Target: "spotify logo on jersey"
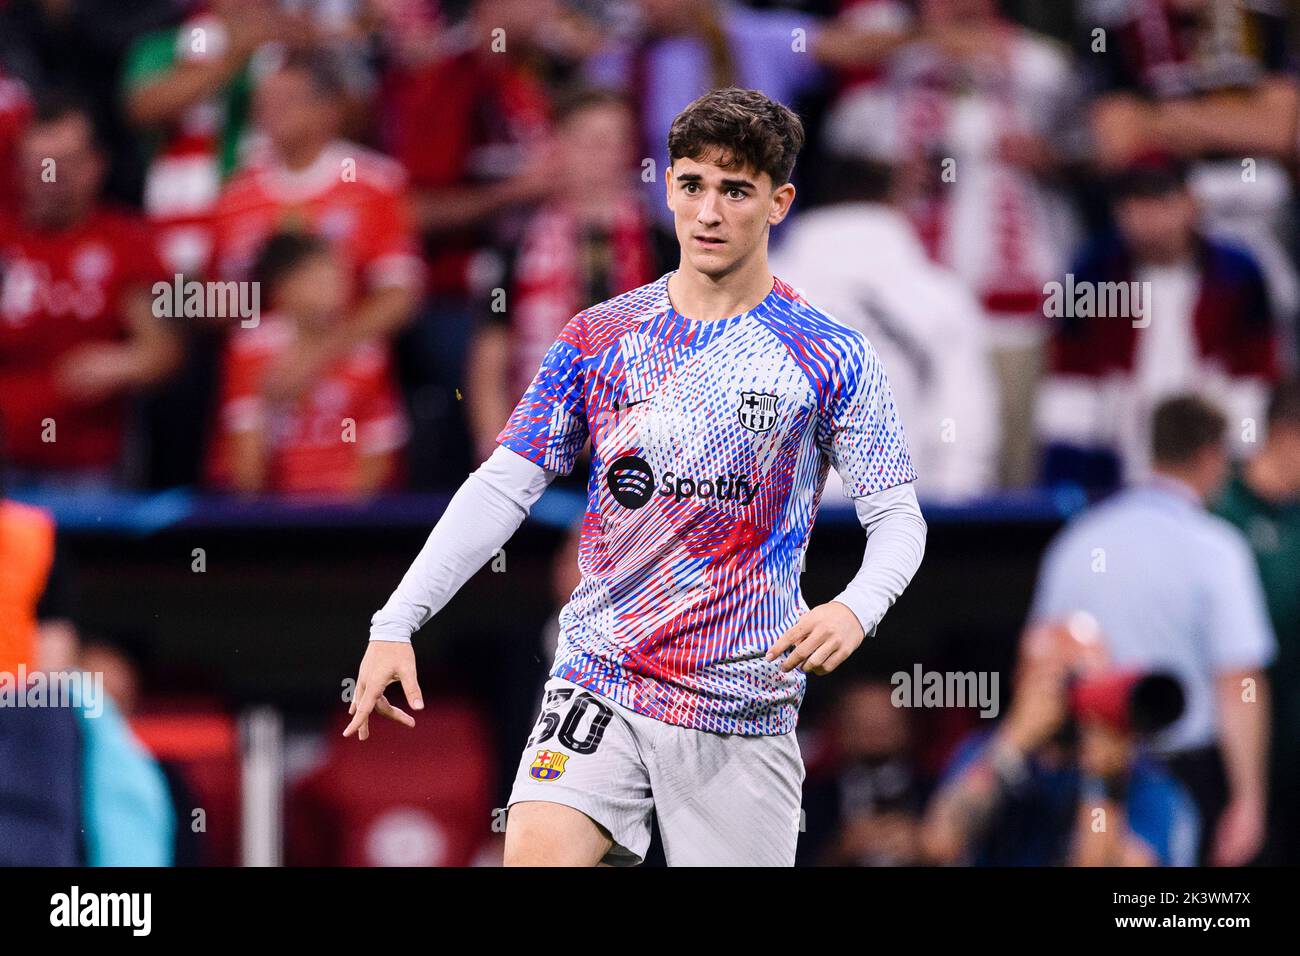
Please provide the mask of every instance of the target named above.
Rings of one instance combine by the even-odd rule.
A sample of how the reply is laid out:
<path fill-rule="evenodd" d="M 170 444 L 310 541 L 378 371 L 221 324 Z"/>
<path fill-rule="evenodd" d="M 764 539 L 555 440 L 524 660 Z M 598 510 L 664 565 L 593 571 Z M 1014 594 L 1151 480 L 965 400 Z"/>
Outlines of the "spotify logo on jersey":
<path fill-rule="evenodd" d="M 649 501 L 654 489 L 654 478 L 650 465 L 642 458 L 632 455 L 619 458 L 612 463 L 607 472 L 607 486 L 617 502 L 627 508 L 634 510 L 643 506 Z"/>
<path fill-rule="evenodd" d="M 655 492 L 677 504 L 687 499 L 708 499 L 716 501 L 736 502 L 744 507 L 751 506 L 761 489 L 761 483 L 752 482 L 748 476 L 728 473 L 711 478 L 697 479 L 678 475 L 672 471 L 665 472 L 657 489 L 651 466 L 640 456 L 628 455 L 617 458 L 609 468 L 606 475 L 608 488 L 617 502 L 630 510 L 636 510 L 647 504 Z"/>

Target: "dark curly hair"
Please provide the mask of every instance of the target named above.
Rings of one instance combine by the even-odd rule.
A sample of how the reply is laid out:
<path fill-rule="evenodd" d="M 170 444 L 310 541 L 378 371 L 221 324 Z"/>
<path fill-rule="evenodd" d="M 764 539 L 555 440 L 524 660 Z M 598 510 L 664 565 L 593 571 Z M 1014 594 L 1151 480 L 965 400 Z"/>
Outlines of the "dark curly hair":
<path fill-rule="evenodd" d="M 686 158 L 698 161 L 717 156 L 716 164 L 725 168 L 749 167 L 768 174 L 776 187 L 788 182 L 805 137 L 802 121 L 794 112 L 755 90 L 728 87 L 709 92 L 693 101 L 674 120 L 668 136 L 669 161 Z"/>

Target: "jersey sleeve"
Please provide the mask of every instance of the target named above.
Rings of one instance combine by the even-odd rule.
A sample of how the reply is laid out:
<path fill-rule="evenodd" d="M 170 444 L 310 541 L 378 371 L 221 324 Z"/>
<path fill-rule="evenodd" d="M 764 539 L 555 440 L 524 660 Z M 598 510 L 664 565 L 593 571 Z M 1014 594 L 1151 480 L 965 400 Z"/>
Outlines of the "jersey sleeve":
<path fill-rule="evenodd" d="M 549 471 L 566 475 L 571 472 L 588 436 L 584 362 L 586 353 L 585 315 L 581 313 L 570 320 L 547 352 L 536 375 L 497 438 L 497 443 Z"/>
<path fill-rule="evenodd" d="M 364 257 L 365 280 L 369 288 L 374 289 L 395 286 L 419 291 L 423 277 L 423 269 L 412 226 L 407 212 L 405 184 L 399 187 L 379 193 L 370 208 L 367 232 L 362 253 Z"/>
<path fill-rule="evenodd" d="M 218 421 L 220 429 L 227 433 L 247 432 L 262 427 L 265 410 L 262 398 L 262 388 L 267 360 L 259 352 L 235 342 L 228 345 L 224 359 L 219 397 Z"/>
<path fill-rule="evenodd" d="M 1261 668 L 1270 664 L 1276 655 L 1276 641 L 1254 557 L 1246 542 L 1235 528 L 1223 528 L 1224 538 L 1214 572 L 1205 576 L 1206 607 L 1202 622 L 1209 653 L 1214 666 L 1220 673 Z"/>
<path fill-rule="evenodd" d="M 865 496 L 917 479 L 917 474 L 911 461 L 902 425 L 899 419 L 889 381 L 875 349 L 859 334 L 855 334 L 841 351 L 820 409 L 817 436 L 818 445 L 842 479 L 845 496 L 852 498 Z"/>

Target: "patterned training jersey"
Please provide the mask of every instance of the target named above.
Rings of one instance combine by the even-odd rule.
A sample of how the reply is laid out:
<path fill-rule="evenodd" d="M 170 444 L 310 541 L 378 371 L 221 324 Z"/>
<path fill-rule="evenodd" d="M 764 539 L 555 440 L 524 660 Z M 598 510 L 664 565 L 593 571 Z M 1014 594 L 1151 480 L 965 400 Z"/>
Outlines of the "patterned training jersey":
<path fill-rule="evenodd" d="M 566 324 L 497 441 L 550 472 L 569 473 L 589 436 L 593 445 L 579 556 L 581 581 L 560 615 L 560 640 L 552 672 L 651 718 L 706 731 L 752 735 L 792 731 L 807 681 L 803 671 L 780 672 L 779 661 L 764 661 L 765 650 L 809 609 L 800 592 L 799 571 L 829 466 L 837 468 L 848 496 L 864 496 L 916 479 L 885 372 L 866 338 L 817 309 L 779 279 L 757 308 L 714 322 L 689 319 L 672 308 L 667 289 L 669 275 L 581 312 Z"/>

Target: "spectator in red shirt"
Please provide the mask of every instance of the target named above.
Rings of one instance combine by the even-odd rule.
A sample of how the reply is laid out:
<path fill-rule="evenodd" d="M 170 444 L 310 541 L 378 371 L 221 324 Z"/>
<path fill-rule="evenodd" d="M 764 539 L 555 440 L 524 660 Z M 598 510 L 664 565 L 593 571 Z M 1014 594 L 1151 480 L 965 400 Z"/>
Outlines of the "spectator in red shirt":
<path fill-rule="evenodd" d="M 267 379 L 286 355 L 310 348 L 315 341 L 329 336 L 345 318 L 350 295 L 348 270 L 333 248 L 320 237 L 290 232 L 273 235 L 257 261 L 254 274 L 274 309 L 254 327 L 233 329 L 227 346 L 221 399 L 219 432 L 211 463 L 212 482 L 217 486 L 240 491 L 364 496 L 390 485 L 397 466 L 397 453 L 406 439 L 406 423 L 394 394 L 386 349 L 375 341 L 357 343 L 320 370 L 310 386 L 300 397 L 279 401 L 266 396 Z"/>
<path fill-rule="evenodd" d="M 278 359 L 276 371 L 266 379 L 267 398 L 281 402 L 304 394 L 323 369 L 364 341 L 386 341 L 410 321 L 422 285 L 421 267 L 407 219 L 405 173 L 394 160 L 338 137 L 344 86 L 331 58 L 317 51 L 295 52 L 262 82 L 255 95 L 255 121 L 265 140 L 246 169 L 237 174 L 222 193 L 215 216 L 215 275 L 222 280 L 248 280 L 255 256 L 273 233 L 289 227 L 312 232 L 326 239 L 353 276 L 356 293 L 342 321 Z"/>
<path fill-rule="evenodd" d="M 637 186 L 635 118 L 628 103 L 615 93 L 583 89 L 570 94 L 557 105 L 557 137 L 563 169 L 572 173 L 559 178 L 559 194 L 532 216 L 507 262 L 504 301 L 493 295 L 470 352 L 468 410 L 473 420 L 476 451 L 480 460 L 492 453 L 496 436 L 567 320 L 587 306 L 647 283 L 679 264 L 676 238 L 656 233 Z"/>
<path fill-rule="evenodd" d="M 32 103 L 26 87 L 21 81 L 0 71 L 0 212 L 11 209 L 16 200 L 15 190 L 16 184 L 14 172 L 17 165 L 18 144 L 23 130 L 30 118 Z"/>
<path fill-rule="evenodd" d="M 67 100 L 51 101 L 40 108 L 20 143 L 20 210 L 8 224 L 0 224 L 0 416 L 4 417 L 16 483 L 109 484 L 117 477 L 128 397 L 166 378 L 177 366 L 182 348 L 173 330 L 152 314 L 151 285 L 164 277 L 148 229 L 137 217 L 101 206 L 97 197 L 107 168 L 88 114 Z"/>
<path fill-rule="evenodd" d="M 556 0 L 474 0 L 463 22 L 443 29 L 429 45 L 394 44 L 394 66 L 384 78 L 384 147 L 402 163 L 411 176 L 411 216 L 421 236 L 427 266 L 429 298 L 402 345 L 402 375 L 412 400 L 412 479 L 426 487 L 455 486 L 473 465 L 469 422 L 458 391 L 464 387 L 475 300 L 501 284 L 500 262 L 489 251 L 517 244 L 526 214 L 554 191 L 561 173 L 550 141 L 550 106 L 543 80 L 544 68 L 553 59 L 542 35 L 555 26 Z"/>
<path fill-rule="evenodd" d="M 388 149 L 411 174 L 413 219 L 425 239 L 430 265 L 430 290 L 439 295 L 463 295 L 473 290 L 469 272 L 474 251 L 486 243 L 517 232 L 522 210 L 552 193 L 560 172 L 555 151 L 549 148 L 549 101 L 535 64 L 545 57 L 540 41 L 549 15 L 556 13 L 556 0 L 475 0 L 463 25 L 446 32 L 440 49 L 430 50 L 423 59 L 401 62 L 386 80 Z"/>

